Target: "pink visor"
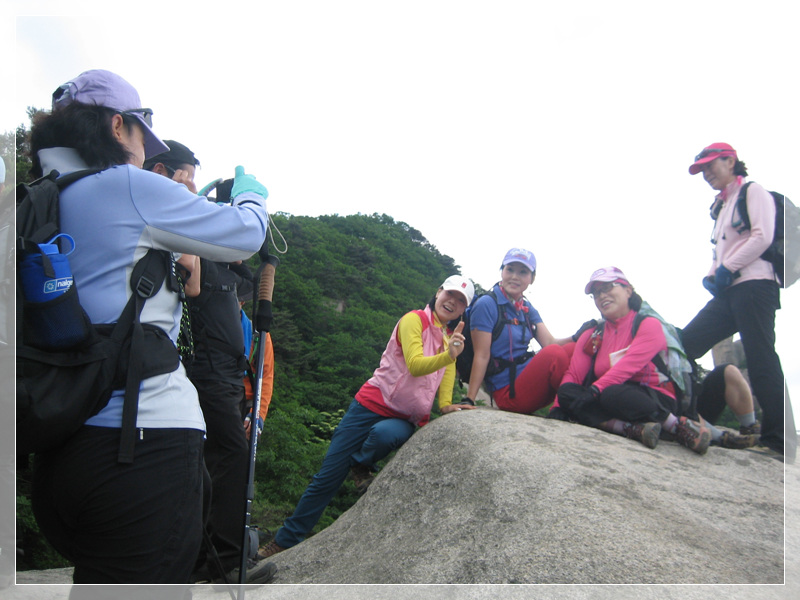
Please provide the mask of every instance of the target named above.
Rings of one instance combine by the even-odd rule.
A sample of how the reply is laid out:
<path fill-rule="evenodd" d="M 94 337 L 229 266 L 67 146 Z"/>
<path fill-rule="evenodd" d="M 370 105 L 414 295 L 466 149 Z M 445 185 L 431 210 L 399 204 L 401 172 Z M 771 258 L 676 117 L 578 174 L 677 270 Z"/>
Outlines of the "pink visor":
<path fill-rule="evenodd" d="M 695 158 L 695 162 L 689 167 L 689 172 L 692 176 L 702 171 L 704 165 L 720 157 L 726 157 L 730 156 L 737 157 L 737 154 L 733 147 L 726 143 L 715 143 L 704 148 Z"/>

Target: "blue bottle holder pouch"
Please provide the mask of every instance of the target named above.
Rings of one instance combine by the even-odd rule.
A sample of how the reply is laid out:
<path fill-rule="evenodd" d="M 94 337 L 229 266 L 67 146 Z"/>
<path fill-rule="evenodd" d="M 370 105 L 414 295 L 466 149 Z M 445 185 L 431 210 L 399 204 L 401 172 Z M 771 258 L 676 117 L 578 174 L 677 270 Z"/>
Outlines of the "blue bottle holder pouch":
<path fill-rule="evenodd" d="M 20 275 L 24 299 L 24 319 L 25 343 L 37 348 L 48 350 L 61 350 L 79 345 L 89 340 L 93 331 L 91 322 L 79 302 L 77 291 L 74 285 L 68 257 L 76 247 L 74 241 L 68 234 L 59 234 L 46 243 L 38 245 L 41 252 L 26 253 L 20 264 Z M 63 238 L 71 243 L 71 249 L 65 254 L 61 253 L 57 242 L 58 238 Z"/>

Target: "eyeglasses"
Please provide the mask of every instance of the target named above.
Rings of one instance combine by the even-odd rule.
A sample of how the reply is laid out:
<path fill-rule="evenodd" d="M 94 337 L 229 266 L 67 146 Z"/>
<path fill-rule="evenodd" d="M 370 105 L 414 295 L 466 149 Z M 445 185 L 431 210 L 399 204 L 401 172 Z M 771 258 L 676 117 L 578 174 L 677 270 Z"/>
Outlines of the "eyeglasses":
<path fill-rule="evenodd" d="M 700 160 L 710 155 L 711 154 L 725 152 L 730 152 L 729 150 L 723 149 L 705 149 L 695 157 L 695 162 Z"/>
<path fill-rule="evenodd" d="M 609 282 L 597 285 L 592 288 L 590 295 L 593 299 L 596 298 L 602 294 L 607 294 L 611 292 L 614 287 L 620 287 L 624 284 L 614 281 L 616 282 Z"/>
<path fill-rule="evenodd" d="M 148 108 L 139 108 L 135 109 L 131 109 L 123 111 L 119 111 L 119 114 L 126 115 L 130 115 L 139 116 L 147 125 L 147 126 L 152 128 L 152 120 L 153 110 Z"/>

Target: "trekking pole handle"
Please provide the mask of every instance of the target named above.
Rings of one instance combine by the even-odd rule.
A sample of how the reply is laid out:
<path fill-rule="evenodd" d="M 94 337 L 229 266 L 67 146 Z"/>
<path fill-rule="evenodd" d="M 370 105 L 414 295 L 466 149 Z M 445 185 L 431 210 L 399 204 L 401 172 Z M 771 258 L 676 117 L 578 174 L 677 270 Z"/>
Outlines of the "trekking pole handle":
<path fill-rule="evenodd" d="M 254 323 L 256 331 L 261 332 L 269 332 L 273 316 L 272 311 L 272 298 L 274 287 L 274 278 L 276 268 L 280 261 L 275 255 L 269 255 L 264 263 L 262 263 L 258 280 L 258 288 L 257 303 L 254 318 Z"/>
<path fill-rule="evenodd" d="M 270 254 L 268 257 L 259 281 L 258 300 L 261 301 L 272 301 L 274 286 L 275 271 L 280 262 L 279 257 Z"/>

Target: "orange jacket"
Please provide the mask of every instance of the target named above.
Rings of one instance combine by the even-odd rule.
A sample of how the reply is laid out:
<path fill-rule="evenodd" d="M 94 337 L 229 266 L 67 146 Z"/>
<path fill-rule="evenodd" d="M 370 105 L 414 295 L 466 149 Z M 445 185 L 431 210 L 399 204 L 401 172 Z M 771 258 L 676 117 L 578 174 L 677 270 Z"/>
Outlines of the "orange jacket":
<path fill-rule="evenodd" d="M 274 378 L 274 355 L 273 346 L 270 334 L 267 332 L 264 337 L 263 343 L 264 347 L 264 365 L 261 390 L 260 406 L 259 415 L 262 420 L 266 420 L 268 409 L 270 403 L 273 390 Z M 253 386 L 249 373 L 244 376 L 245 396 L 250 403 L 254 401 Z M 249 361 L 254 374 L 256 373 L 257 365 L 257 358 L 254 354 L 255 337 L 251 348 Z"/>

